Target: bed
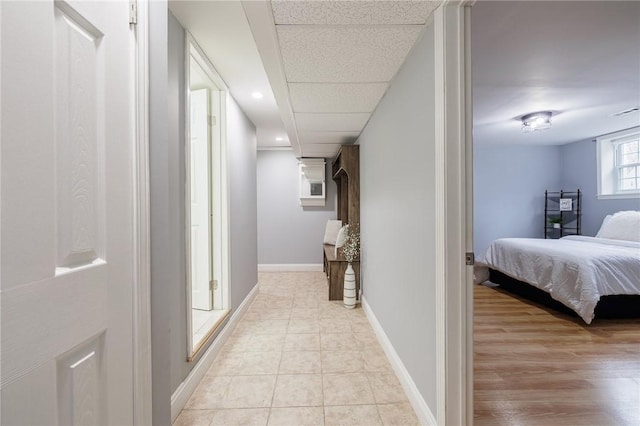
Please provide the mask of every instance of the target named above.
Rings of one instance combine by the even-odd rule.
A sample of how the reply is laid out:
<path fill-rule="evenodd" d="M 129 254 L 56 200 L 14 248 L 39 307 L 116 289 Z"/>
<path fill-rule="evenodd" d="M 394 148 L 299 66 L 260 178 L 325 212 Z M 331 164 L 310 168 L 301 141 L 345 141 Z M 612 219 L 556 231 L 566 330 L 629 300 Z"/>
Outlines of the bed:
<path fill-rule="evenodd" d="M 635 234 L 640 234 L 640 226 L 629 228 L 623 233 L 602 233 L 606 220 L 597 237 L 577 236 L 569 236 L 556 240 L 525 238 L 507 238 L 495 240 L 478 263 L 476 283 L 486 280 L 490 269 L 543 291 L 575 312 L 588 324 L 592 323 L 596 307 L 603 296 L 640 295 L 640 240 Z M 603 237 L 621 235 L 632 240 Z"/>

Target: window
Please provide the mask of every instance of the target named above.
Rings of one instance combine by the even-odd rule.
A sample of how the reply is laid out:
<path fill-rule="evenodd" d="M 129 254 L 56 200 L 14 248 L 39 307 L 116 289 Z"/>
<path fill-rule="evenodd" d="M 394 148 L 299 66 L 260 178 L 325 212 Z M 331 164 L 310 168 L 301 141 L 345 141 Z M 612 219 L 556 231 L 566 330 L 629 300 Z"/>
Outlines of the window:
<path fill-rule="evenodd" d="M 598 186 L 598 198 L 640 198 L 640 127 L 630 129 L 597 138 Z"/>
<path fill-rule="evenodd" d="M 637 191 L 640 187 L 640 168 L 639 149 L 640 141 L 638 139 L 617 144 L 616 151 L 618 183 L 617 185 L 618 192 Z"/>

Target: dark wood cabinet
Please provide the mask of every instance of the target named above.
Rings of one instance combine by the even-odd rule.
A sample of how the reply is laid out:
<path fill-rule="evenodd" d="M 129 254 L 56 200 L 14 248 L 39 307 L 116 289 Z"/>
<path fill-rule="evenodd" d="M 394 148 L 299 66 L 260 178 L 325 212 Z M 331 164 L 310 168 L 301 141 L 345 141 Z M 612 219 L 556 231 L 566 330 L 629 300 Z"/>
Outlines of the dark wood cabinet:
<path fill-rule="evenodd" d="M 337 219 L 349 224 L 360 224 L 360 218 L 359 174 L 359 145 L 343 145 L 339 151 L 332 163 L 332 177 L 337 186 Z"/>
<path fill-rule="evenodd" d="M 359 167 L 359 145 L 343 145 L 332 162 L 331 175 L 337 186 L 337 219 L 342 220 L 343 224 L 360 225 Z M 339 248 L 337 257 L 334 252 L 334 246 L 323 245 L 324 270 L 327 275 L 329 290 L 329 300 L 342 300 L 343 294 L 344 273 L 348 264 Z M 360 280 L 360 264 L 359 259 L 352 263 L 356 278 L 356 294 L 359 298 Z"/>

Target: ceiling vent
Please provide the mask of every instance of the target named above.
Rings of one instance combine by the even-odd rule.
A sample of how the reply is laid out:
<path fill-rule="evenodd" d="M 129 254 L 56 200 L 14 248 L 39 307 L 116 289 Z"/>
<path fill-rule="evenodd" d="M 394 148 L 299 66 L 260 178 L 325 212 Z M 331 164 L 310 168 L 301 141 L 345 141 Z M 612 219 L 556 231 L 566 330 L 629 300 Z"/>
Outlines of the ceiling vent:
<path fill-rule="evenodd" d="M 625 115 L 636 112 L 640 111 L 640 107 L 638 106 L 637 106 L 609 115 L 612 117 L 622 116 Z"/>

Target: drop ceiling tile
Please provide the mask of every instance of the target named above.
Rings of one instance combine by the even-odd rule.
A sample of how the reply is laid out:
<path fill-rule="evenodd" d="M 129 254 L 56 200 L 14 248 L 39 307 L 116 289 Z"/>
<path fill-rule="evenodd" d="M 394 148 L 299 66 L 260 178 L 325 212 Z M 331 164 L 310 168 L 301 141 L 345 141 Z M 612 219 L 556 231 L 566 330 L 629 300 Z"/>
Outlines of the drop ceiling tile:
<path fill-rule="evenodd" d="M 288 88 L 292 105 L 295 112 L 339 112 L 343 113 L 358 112 L 373 112 L 388 87 L 388 83 L 361 83 L 357 84 L 347 83 L 289 83 Z"/>
<path fill-rule="evenodd" d="M 316 144 L 345 144 L 352 143 L 358 137 L 360 132 L 300 132 L 298 134 L 301 145 Z"/>
<path fill-rule="evenodd" d="M 385 82 L 391 80 L 403 62 L 407 54 L 423 29 L 423 26 L 405 25 L 397 26 L 327 27 L 279 25 L 277 30 L 287 82 Z"/>
<path fill-rule="evenodd" d="M 348 25 L 353 24 L 357 25 L 390 24 L 400 25 L 415 24 L 419 25 L 423 24 L 442 1 L 343 1 L 320 1 L 314 0 L 310 1 L 272 0 L 272 7 L 274 18 L 276 24 Z"/>
<path fill-rule="evenodd" d="M 334 131 L 361 132 L 370 117 L 369 113 L 298 113 L 294 115 L 298 131 Z"/>
<path fill-rule="evenodd" d="M 314 144 L 302 144 L 301 147 L 302 157 L 313 157 L 334 158 L 341 146 L 341 144 L 320 144 L 318 145 Z"/>

